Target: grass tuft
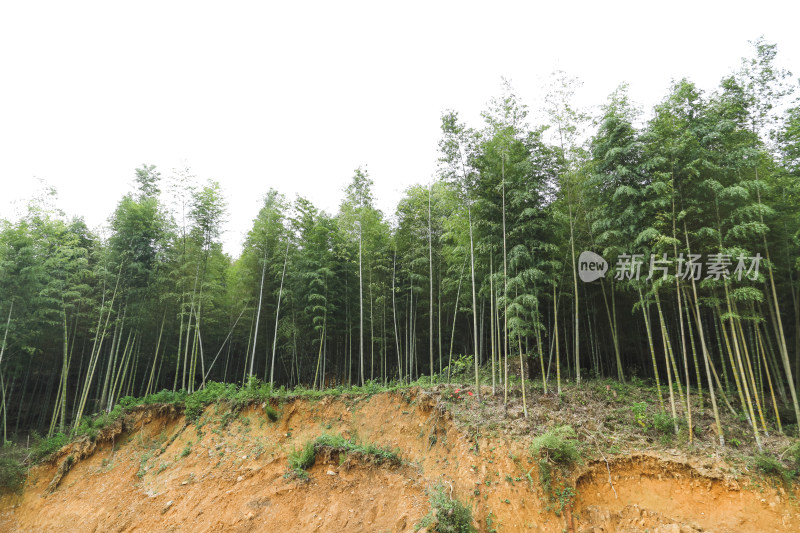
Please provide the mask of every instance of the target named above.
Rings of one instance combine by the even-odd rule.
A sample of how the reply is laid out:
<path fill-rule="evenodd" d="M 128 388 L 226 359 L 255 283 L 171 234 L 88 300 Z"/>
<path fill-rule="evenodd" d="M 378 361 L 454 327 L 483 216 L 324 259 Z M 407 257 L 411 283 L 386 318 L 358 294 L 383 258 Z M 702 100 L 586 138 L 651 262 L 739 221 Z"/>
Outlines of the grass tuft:
<path fill-rule="evenodd" d="M 552 462 L 562 466 L 569 466 L 581 460 L 581 455 L 576 443 L 577 436 L 573 428 L 568 425 L 557 427 L 540 436 L 533 439 L 530 446 L 531 455 L 543 457 Z"/>
<path fill-rule="evenodd" d="M 472 533 L 477 531 L 473 525 L 472 510 L 468 504 L 451 498 L 448 489 L 441 484 L 428 491 L 431 508 L 429 512 L 420 522 L 417 527 L 441 533 Z"/>
<path fill-rule="evenodd" d="M 289 454 L 290 473 L 302 479 L 307 478 L 306 470 L 314 464 L 317 454 L 321 452 L 328 454 L 338 453 L 342 462 L 348 457 L 357 457 L 375 464 L 400 464 L 401 460 L 398 452 L 377 446 L 371 443 L 358 443 L 353 439 L 349 440 L 340 435 L 322 434 L 314 440 L 308 441 L 303 447 Z"/>
<path fill-rule="evenodd" d="M 531 454 L 539 457 L 538 464 L 540 486 L 548 504 L 547 508 L 553 510 L 557 516 L 561 515 L 565 507 L 570 506 L 575 496 L 575 490 L 568 483 L 567 472 L 573 465 L 581 460 L 581 454 L 577 444 L 577 436 L 572 426 L 566 425 L 557 427 L 540 436 L 533 439 L 530 448 Z"/>
<path fill-rule="evenodd" d="M 57 433 L 51 437 L 47 438 L 40 437 L 36 432 L 32 432 L 31 437 L 33 443 L 30 454 L 30 462 L 35 463 L 49 459 L 63 447 L 68 444 L 70 440 L 68 436 L 62 433 Z"/>
<path fill-rule="evenodd" d="M 265 413 L 270 421 L 273 422 L 277 421 L 279 417 L 278 413 L 271 405 L 267 404 L 266 404 L 264 408 Z"/>
<path fill-rule="evenodd" d="M 790 482 L 792 477 L 791 472 L 776 458 L 763 454 L 758 454 L 753 458 L 756 468 L 765 474 L 771 476 L 780 477 L 785 482 Z"/>

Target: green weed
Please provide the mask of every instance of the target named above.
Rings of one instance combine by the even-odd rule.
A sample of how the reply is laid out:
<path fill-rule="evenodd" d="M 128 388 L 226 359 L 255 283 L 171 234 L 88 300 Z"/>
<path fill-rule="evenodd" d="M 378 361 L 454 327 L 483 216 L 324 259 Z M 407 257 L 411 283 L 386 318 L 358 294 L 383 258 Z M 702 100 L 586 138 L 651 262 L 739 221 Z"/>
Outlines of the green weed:
<path fill-rule="evenodd" d="M 753 458 L 756 468 L 765 474 L 771 476 L 780 477 L 785 482 L 790 482 L 793 474 L 778 460 L 770 456 L 763 454 L 758 454 Z"/>
<path fill-rule="evenodd" d="M 430 499 L 431 510 L 420 522 L 417 527 L 441 533 L 472 533 L 478 531 L 473 527 L 472 508 L 464 502 L 450 497 L 449 489 L 442 485 L 438 485 L 427 492 Z"/>
<path fill-rule="evenodd" d="M 554 507 L 554 511 L 559 517 L 565 506 L 570 504 L 575 494 L 574 489 L 566 483 L 569 469 L 577 462 L 581 461 L 581 455 L 577 445 L 577 436 L 572 426 L 560 426 L 532 440 L 530 450 L 531 454 L 539 457 L 538 463 L 539 479 L 546 501 L 549 502 L 548 508 Z"/>
<path fill-rule="evenodd" d="M 7 492 L 15 492 L 19 493 L 23 488 L 27 472 L 27 468 L 24 463 L 25 454 L 25 450 L 13 444 L 7 444 L 0 449 L 0 494 Z"/>
<path fill-rule="evenodd" d="M 631 410 L 634 416 L 635 422 L 645 429 L 647 426 L 646 420 L 647 402 L 636 402 L 631 405 Z"/>
<path fill-rule="evenodd" d="M 324 452 L 330 454 L 337 453 L 341 464 L 349 456 L 356 456 L 376 464 L 399 464 L 401 460 L 398 452 L 377 446 L 371 443 L 357 443 L 355 436 L 349 440 L 340 435 L 322 434 L 313 441 L 309 441 L 301 448 L 292 452 L 289 456 L 290 473 L 293 473 L 305 479 L 305 470 L 314 464 L 317 453 Z"/>
<path fill-rule="evenodd" d="M 270 421 L 274 422 L 278 420 L 279 416 L 277 411 L 270 405 L 266 404 L 264 408 L 265 413 Z"/>
<path fill-rule="evenodd" d="M 577 436 L 573 428 L 568 425 L 557 427 L 532 440 L 530 447 L 531 454 L 535 456 L 543 456 L 548 460 L 563 466 L 569 466 L 581 460 L 581 455 L 576 443 Z"/>
<path fill-rule="evenodd" d="M 36 463 L 48 459 L 62 448 L 69 443 L 70 440 L 68 436 L 62 433 L 57 433 L 51 437 L 47 438 L 40 437 L 36 432 L 32 432 L 31 439 L 33 443 L 30 458 L 31 463 Z"/>

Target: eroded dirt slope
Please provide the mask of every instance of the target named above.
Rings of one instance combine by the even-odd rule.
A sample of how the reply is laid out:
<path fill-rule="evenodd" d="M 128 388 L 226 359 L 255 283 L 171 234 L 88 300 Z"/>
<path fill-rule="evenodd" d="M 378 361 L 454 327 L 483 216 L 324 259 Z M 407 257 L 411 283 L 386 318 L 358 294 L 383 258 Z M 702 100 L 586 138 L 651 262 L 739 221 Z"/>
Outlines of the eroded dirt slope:
<path fill-rule="evenodd" d="M 757 490 L 723 474 L 713 465 L 654 455 L 639 455 L 586 461 L 571 477 L 576 496 L 554 504 L 540 485 L 537 464 L 527 452 L 532 436 L 490 431 L 480 437 L 453 420 L 447 405 L 435 393 L 408 390 L 369 396 L 333 396 L 318 400 L 297 399 L 274 405 L 279 417 L 272 423 L 259 404 L 234 414 L 225 406 L 210 406 L 197 423 L 186 424 L 183 415 L 171 407 L 155 406 L 137 409 L 93 443 L 88 441 L 67 446 L 52 463 L 34 468 L 22 494 L 0 498 L 0 531 L 413 531 L 431 507 L 425 491 L 438 484 L 473 507 L 474 526 L 483 531 L 671 531 L 800 531 L 800 511 L 790 491 L 763 485 Z M 337 457 L 317 457 L 306 482 L 289 475 L 288 454 L 325 432 L 398 451 L 403 463 L 397 466 L 375 465 Z"/>

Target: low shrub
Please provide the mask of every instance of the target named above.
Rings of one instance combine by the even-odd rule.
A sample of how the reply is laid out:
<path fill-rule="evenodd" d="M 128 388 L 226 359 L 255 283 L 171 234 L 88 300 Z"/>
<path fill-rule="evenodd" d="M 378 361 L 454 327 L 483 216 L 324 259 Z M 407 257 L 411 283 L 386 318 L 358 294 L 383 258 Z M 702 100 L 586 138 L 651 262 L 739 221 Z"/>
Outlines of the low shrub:
<path fill-rule="evenodd" d="M 202 413 L 206 406 L 216 401 L 225 400 L 233 400 L 236 396 L 238 391 L 236 384 L 227 384 L 210 381 L 206 383 L 205 387 L 189 395 L 185 399 L 185 415 L 187 420 L 193 421 L 197 420 Z"/>
<path fill-rule="evenodd" d="M 273 422 L 277 421 L 279 417 L 277 410 L 276 410 L 271 406 L 272 405 L 266 404 L 264 408 L 265 413 L 270 421 Z"/>
<path fill-rule="evenodd" d="M 0 449 L 0 493 L 15 492 L 21 491 L 27 474 L 27 469 L 24 463 L 25 455 L 25 450 L 13 444 L 7 444 Z"/>
<path fill-rule="evenodd" d="M 232 399 L 237 408 L 242 408 L 252 403 L 267 402 L 272 397 L 273 391 L 271 385 L 263 382 L 255 376 L 250 376 L 246 385 L 242 386 Z"/>
<path fill-rule="evenodd" d="M 87 436 L 93 440 L 97 438 L 102 430 L 113 423 L 118 419 L 124 415 L 125 409 L 123 406 L 118 404 L 109 413 L 103 412 L 90 416 L 83 416 L 75 432 L 75 436 Z"/>
<path fill-rule="evenodd" d="M 764 454 L 759 454 L 753 457 L 756 468 L 767 475 L 779 477 L 788 483 L 791 479 L 791 474 L 778 459 Z"/>
<path fill-rule="evenodd" d="M 565 506 L 570 505 L 575 493 L 574 488 L 569 484 L 568 471 L 574 464 L 581 461 L 581 454 L 577 444 L 577 435 L 571 426 L 566 425 L 555 428 L 538 437 L 533 439 L 530 448 L 531 454 L 539 457 L 538 462 L 539 480 L 548 509 L 553 510 L 559 517 Z"/>
<path fill-rule="evenodd" d="M 118 404 L 124 408 L 128 408 L 141 405 L 162 404 L 175 404 L 184 402 L 187 396 L 186 391 L 172 391 L 164 389 L 164 390 L 146 396 L 141 398 L 136 398 L 128 396 L 119 399 Z"/>
<path fill-rule="evenodd" d="M 441 376 L 453 381 L 464 381 L 468 382 L 474 371 L 473 359 L 472 355 L 462 355 L 455 358 L 452 362 L 449 367 L 444 369 Z"/>
<path fill-rule="evenodd" d="M 794 465 L 796 471 L 800 472 L 800 439 L 798 441 L 792 444 L 784 453 L 788 460 L 792 461 Z"/>
<path fill-rule="evenodd" d="M 347 456 L 356 455 L 375 464 L 399 464 L 401 460 L 398 452 L 377 446 L 371 443 L 357 443 L 354 439 L 349 440 L 340 435 L 322 434 L 313 441 L 309 441 L 301 448 L 290 453 L 289 458 L 290 473 L 294 473 L 297 477 L 306 478 L 305 470 L 313 465 L 316 458 L 317 453 L 323 452 L 340 454 L 340 460 L 344 460 Z"/>
<path fill-rule="evenodd" d="M 540 436 L 533 439 L 530 446 L 531 455 L 543 457 L 552 462 L 564 466 L 569 466 L 579 461 L 581 457 L 577 444 L 577 436 L 573 428 L 568 425 L 557 427 Z"/>
<path fill-rule="evenodd" d="M 32 464 L 47 459 L 60 450 L 64 446 L 69 443 L 70 439 L 68 436 L 62 433 L 57 433 L 51 437 L 47 438 L 40 437 L 36 432 L 32 432 L 31 436 L 32 444 L 30 451 L 30 460 Z"/>
<path fill-rule="evenodd" d="M 303 447 L 294 451 L 289 454 L 289 465 L 290 469 L 296 476 L 304 479 L 309 476 L 305 470 L 313 465 L 316 457 L 316 453 L 315 446 L 313 441 L 308 441 Z"/>
<path fill-rule="evenodd" d="M 647 402 L 634 402 L 631 406 L 631 410 L 634 416 L 635 422 L 645 429 L 647 427 L 646 420 Z"/>
<path fill-rule="evenodd" d="M 430 499 L 431 511 L 419 522 L 418 527 L 441 533 L 472 533 L 477 531 L 473 525 L 472 510 L 469 505 L 457 499 L 452 499 L 447 488 L 442 485 L 438 485 L 427 492 Z"/>
<path fill-rule="evenodd" d="M 676 423 L 674 418 L 665 413 L 658 413 L 653 416 L 652 428 L 658 433 L 665 435 L 671 435 L 675 433 L 675 429 Z"/>
<path fill-rule="evenodd" d="M 180 457 L 187 457 L 191 452 L 191 443 L 187 443 L 187 444 L 181 452 Z"/>
<path fill-rule="evenodd" d="M 377 464 L 389 463 L 390 464 L 399 464 L 401 460 L 398 452 L 369 443 L 359 443 L 352 439 L 349 440 L 340 435 L 335 435 L 321 434 L 314 442 L 314 449 L 318 452 L 325 449 L 342 454 L 357 454 Z"/>

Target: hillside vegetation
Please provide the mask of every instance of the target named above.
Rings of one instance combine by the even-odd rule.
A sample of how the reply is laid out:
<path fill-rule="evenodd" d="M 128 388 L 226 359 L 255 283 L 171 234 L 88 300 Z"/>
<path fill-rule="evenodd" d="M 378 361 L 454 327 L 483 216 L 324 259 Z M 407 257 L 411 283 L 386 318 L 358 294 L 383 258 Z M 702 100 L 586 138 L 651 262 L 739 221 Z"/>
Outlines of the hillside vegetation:
<path fill-rule="evenodd" d="M 119 531 L 171 530 L 230 531 L 274 530 L 299 531 L 340 529 L 382 531 L 590 531 L 601 527 L 611 531 L 702 531 L 795 531 L 800 523 L 794 477 L 800 470 L 798 446 L 785 437 L 770 436 L 762 443 L 783 459 L 768 461 L 759 454 L 743 420 L 725 420 L 731 434 L 742 434 L 739 447 L 718 448 L 712 416 L 698 421 L 692 446 L 688 446 L 686 427 L 675 437 L 670 423 L 659 423 L 659 411 L 646 400 L 653 390 L 597 380 L 559 396 L 530 388 L 528 418 L 523 417 L 521 395 L 512 395 L 507 404 L 485 393 L 481 401 L 468 385 L 331 390 L 326 393 L 295 392 L 261 397 L 255 384 L 248 389 L 211 385 L 216 392 L 199 399 L 154 397 L 131 401 L 115 416 L 38 461 L 24 482 L 0 498 L 0 526 L 3 530 L 69 531 L 113 528 Z"/>

